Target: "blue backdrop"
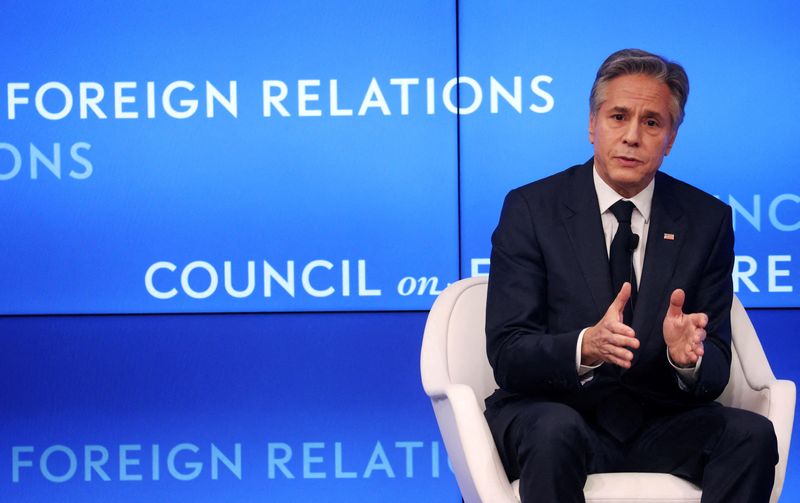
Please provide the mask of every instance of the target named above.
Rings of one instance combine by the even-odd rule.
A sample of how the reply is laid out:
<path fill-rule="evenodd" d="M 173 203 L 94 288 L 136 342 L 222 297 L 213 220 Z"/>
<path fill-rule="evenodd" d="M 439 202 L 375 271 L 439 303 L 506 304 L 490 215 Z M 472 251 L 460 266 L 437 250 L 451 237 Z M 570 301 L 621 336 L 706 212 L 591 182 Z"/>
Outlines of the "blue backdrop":
<path fill-rule="evenodd" d="M 0 266 L 0 311 L 7 313 L 86 313 L 426 309 L 434 296 L 397 293 L 404 277 L 440 276 L 439 286 L 458 275 L 457 139 L 455 114 L 444 111 L 440 97 L 431 114 L 427 112 L 429 78 L 436 97 L 456 69 L 455 17 L 452 3 L 419 1 L 399 3 L 349 2 L 234 2 L 196 6 L 196 2 L 70 3 L 37 2 L 12 4 L 0 22 L 0 64 L 4 69 L 0 91 L 0 184 L 6 209 L 0 216 L 0 228 L 10 246 Z"/>
<path fill-rule="evenodd" d="M 609 53 L 623 47 L 642 47 L 676 59 L 686 66 L 692 85 L 686 121 L 663 168 L 732 204 L 737 235 L 735 286 L 744 303 L 750 311 L 777 376 L 799 380 L 794 330 L 800 323 L 799 272 L 800 192 L 794 177 L 800 147 L 792 135 L 800 104 L 794 88 L 800 78 L 798 8 L 790 1 L 647 4 L 625 0 L 611 6 L 596 3 L 436 1 L 150 2 L 4 2 L 0 22 L 0 466 L 0 500 L 16 502 L 87 501 L 459 501 L 430 407 L 419 383 L 418 354 L 426 312 L 438 292 L 455 279 L 488 272 L 489 238 L 507 190 L 588 159 L 588 93 L 596 68 Z M 783 501 L 800 499 L 796 464 L 791 459 Z"/>
<path fill-rule="evenodd" d="M 685 124 L 663 169 L 722 198 L 734 207 L 738 258 L 734 285 L 747 307 L 798 307 L 797 234 L 800 229 L 800 194 L 792 179 L 799 153 L 790 118 L 800 112 L 794 89 L 800 70 L 794 62 L 800 46 L 793 23 L 797 13 L 793 3 L 681 4 L 681 8 L 626 2 L 612 10 L 597 4 L 459 2 L 421 2 L 390 3 L 305 1 L 213 4 L 137 2 L 11 3 L 0 21 L 0 125 L 0 184 L 4 205 L 0 227 L 8 246 L 0 263 L 0 314 L 302 311 L 427 309 L 446 282 L 487 271 L 488 239 L 508 189 L 586 160 L 592 154 L 587 138 L 587 96 L 595 69 L 611 50 L 638 45 L 678 58 L 687 68 L 693 84 Z"/>
<path fill-rule="evenodd" d="M 0 497 L 13 503 L 183 501 L 206 502 L 460 502 L 430 405 L 419 384 L 418 354 L 426 313 L 275 314 L 11 317 L 0 318 Z M 796 311 L 756 310 L 750 313 L 776 375 L 799 381 L 800 348 L 790 342 L 800 319 Z M 782 501 L 795 501 L 800 495 L 799 468 L 800 450 L 794 442 Z M 87 448 L 95 465 L 86 476 Z M 120 459 L 129 462 L 121 473 Z M 241 456 L 236 464 L 236 444 Z M 159 451 L 154 462 L 153 445 Z"/>

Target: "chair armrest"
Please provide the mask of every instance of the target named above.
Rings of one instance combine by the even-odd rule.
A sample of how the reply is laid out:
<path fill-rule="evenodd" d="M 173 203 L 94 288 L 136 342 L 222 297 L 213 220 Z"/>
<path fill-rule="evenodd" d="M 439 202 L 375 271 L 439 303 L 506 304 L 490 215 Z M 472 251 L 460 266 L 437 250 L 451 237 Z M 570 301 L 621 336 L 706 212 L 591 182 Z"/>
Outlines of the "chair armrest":
<path fill-rule="evenodd" d="M 489 429 L 475 394 L 469 386 L 461 384 L 451 384 L 440 390 L 432 390 L 431 400 L 437 420 L 460 490 L 466 503 L 492 502 L 503 503 L 519 503 L 505 474 Z"/>
<path fill-rule="evenodd" d="M 777 502 L 783 486 L 788 459 L 791 436 L 794 419 L 796 396 L 796 388 L 794 382 L 787 380 L 774 380 L 766 385 L 765 389 L 769 392 L 769 410 L 767 416 L 772 422 L 778 442 L 779 463 L 776 467 L 775 479 L 771 501 Z"/>

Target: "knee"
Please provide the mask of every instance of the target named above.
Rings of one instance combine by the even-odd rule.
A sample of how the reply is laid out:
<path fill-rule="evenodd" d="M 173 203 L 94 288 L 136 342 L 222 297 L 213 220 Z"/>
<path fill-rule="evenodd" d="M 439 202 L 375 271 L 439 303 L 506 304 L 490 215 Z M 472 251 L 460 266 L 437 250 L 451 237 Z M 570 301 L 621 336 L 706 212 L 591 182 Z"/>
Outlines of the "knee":
<path fill-rule="evenodd" d="M 725 427 L 723 438 L 753 459 L 753 461 L 768 462 L 774 465 L 778 462 L 777 440 L 772 422 L 764 416 L 747 411 L 738 411 L 726 418 Z"/>
<path fill-rule="evenodd" d="M 535 451 L 543 455 L 559 457 L 572 455 L 582 449 L 586 444 L 585 420 L 573 409 L 565 405 L 556 403 L 544 410 L 540 410 L 535 416 L 527 418 L 522 434 L 525 444 L 532 446 Z"/>

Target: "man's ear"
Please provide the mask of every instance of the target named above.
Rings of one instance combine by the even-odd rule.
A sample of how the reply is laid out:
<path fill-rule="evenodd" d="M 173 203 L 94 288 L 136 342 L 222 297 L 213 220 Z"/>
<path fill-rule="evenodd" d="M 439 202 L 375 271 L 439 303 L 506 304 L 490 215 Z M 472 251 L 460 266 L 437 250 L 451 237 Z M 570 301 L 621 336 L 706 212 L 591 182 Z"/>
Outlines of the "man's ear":
<path fill-rule="evenodd" d="M 596 115 L 594 113 L 590 112 L 589 117 L 589 140 L 591 144 L 594 144 L 594 132 L 596 119 Z M 673 140 L 674 142 L 674 137 Z"/>
<path fill-rule="evenodd" d="M 676 129 L 675 129 L 671 132 L 669 137 L 668 140 L 665 151 L 665 156 L 668 156 L 670 152 L 676 138 L 678 131 L 677 127 Z"/>

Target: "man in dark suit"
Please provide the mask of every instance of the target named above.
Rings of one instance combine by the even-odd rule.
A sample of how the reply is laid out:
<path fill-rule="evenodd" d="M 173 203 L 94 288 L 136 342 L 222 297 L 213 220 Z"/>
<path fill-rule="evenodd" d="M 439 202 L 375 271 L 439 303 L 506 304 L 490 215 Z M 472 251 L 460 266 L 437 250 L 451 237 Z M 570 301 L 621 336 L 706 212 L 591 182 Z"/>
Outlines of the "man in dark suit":
<path fill-rule="evenodd" d="M 644 51 L 629 49 L 614 53 L 600 66 L 590 97 L 589 137 L 594 146 L 593 160 L 509 192 L 493 237 L 487 311 L 487 353 L 500 389 L 486 400 L 486 416 L 509 478 L 520 478 L 521 501 L 581 502 L 587 474 L 618 471 L 668 472 L 701 485 L 704 502 L 768 502 L 772 487 L 778 452 L 772 423 L 760 415 L 714 403 L 728 382 L 730 365 L 733 240 L 730 208 L 713 197 L 658 170 L 676 138 L 688 94 L 688 78 L 680 65 Z"/>

